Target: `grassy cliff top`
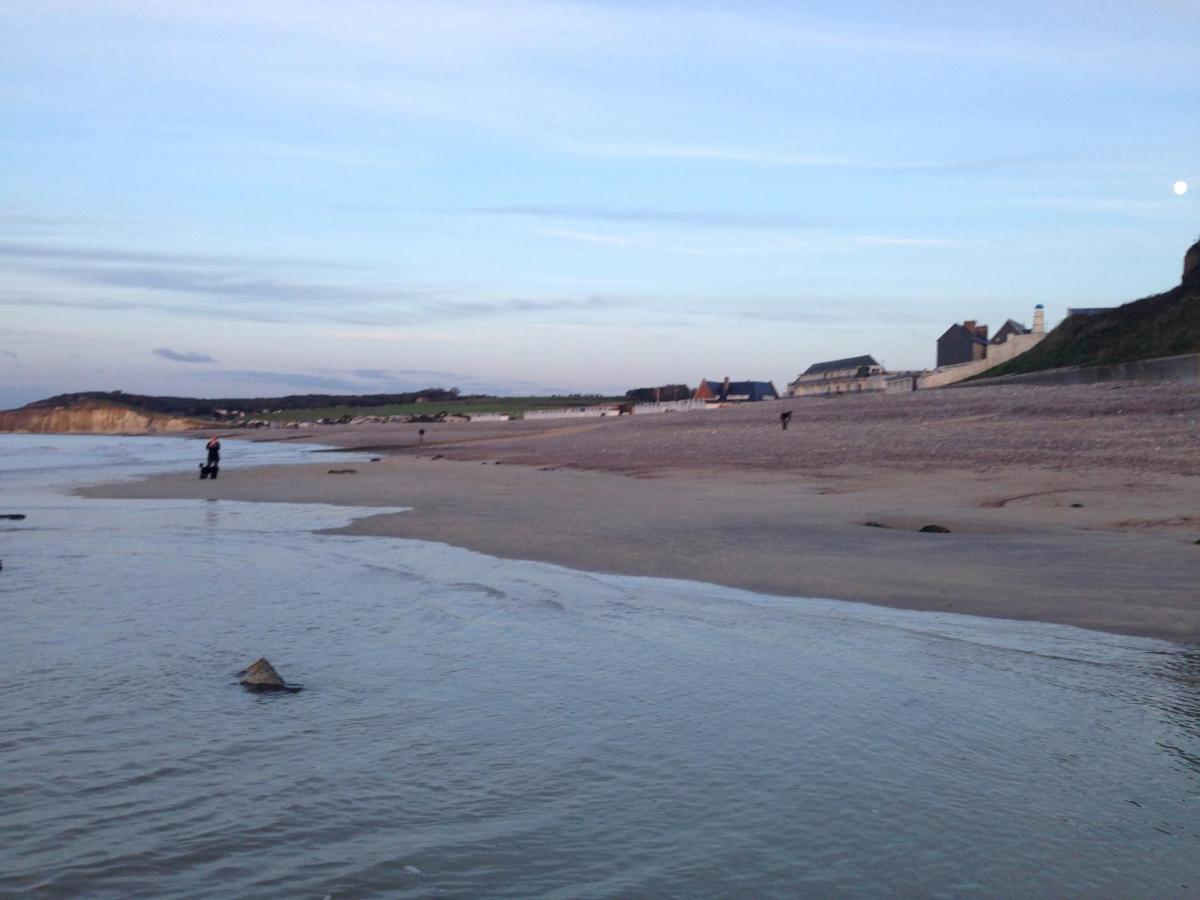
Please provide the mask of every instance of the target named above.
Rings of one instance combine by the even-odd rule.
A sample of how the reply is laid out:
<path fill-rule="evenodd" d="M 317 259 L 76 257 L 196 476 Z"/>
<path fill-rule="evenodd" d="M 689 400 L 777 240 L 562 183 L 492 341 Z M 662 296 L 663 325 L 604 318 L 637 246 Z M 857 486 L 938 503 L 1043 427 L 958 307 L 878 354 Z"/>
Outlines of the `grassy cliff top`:
<path fill-rule="evenodd" d="M 291 395 L 283 397 L 210 399 L 130 394 L 122 392 L 85 392 L 64 394 L 27 404 L 22 411 L 33 411 L 44 409 L 91 409 L 103 407 L 117 407 L 152 414 L 226 420 L 239 415 L 282 421 L 299 420 L 348 415 L 436 415 L 440 413 L 474 414 L 496 412 L 517 416 L 528 410 L 590 404 L 621 399 L 587 395 L 529 397 L 459 396 L 455 390 L 429 389 L 425 391 L 404 394 L 344 395 Z"/>
<path fill-rule="evenodd" d="M 1020 356 L 986 372 L 983 377 L 1019 374 L 1066 366 L 1088 366 L 1126 362 L 1200 352 L 1200 285 L 1181 286 L 1166 292 L 1137 300 L 1093 316 L 1077 315 L 1068 317 L 1036 346 Z"/>

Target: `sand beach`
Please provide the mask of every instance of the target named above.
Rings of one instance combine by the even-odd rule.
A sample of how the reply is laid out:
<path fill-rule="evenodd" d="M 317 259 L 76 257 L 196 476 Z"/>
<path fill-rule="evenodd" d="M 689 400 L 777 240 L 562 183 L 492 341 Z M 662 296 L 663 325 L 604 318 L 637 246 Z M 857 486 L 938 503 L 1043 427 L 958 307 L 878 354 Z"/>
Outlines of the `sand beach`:
<path fill-rule="evenodd" d="M 823 597 L 907 608 L 1059 623 L 1118 633 L 1200 642 L 1200 393 L 1193 385 L 1114 385 L 960 388 L 903 395 L 784 400 L 707 411 L 588 420 L 340 426 L 227 435 L 258 440 L 312 441 L 376 455 L 378 461 L 350 463 L 334 452 L 322 463 L 227 472 L 216 482 L 178 474 L 86 489 L 88 495 L 124 498 L 202 498 L 409 508 L 356 520 L 345 533 L 437 541 L 501 557 L 544 561 L 584 570 L 697 580 L 778 595 Z M 786 432 L 778 422 L 783 410 L 794 413 Z M 226 442 L 226 459 L 237 455 L 237 440 Z M 941 525 L 949 533 L 921 533 L 925 525 Z"/>

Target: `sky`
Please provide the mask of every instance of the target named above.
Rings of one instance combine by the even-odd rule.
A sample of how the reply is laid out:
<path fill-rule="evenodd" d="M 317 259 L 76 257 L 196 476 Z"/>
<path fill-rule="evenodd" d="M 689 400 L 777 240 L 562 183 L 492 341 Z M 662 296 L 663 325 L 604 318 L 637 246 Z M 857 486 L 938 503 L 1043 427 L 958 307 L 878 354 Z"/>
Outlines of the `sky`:
<path fill-rule="evenodd" d="M 632 387 L 723 378 L 788 381 L 816 361 L 870 353 L 891 370 L 932 367 L 937 337 L 954 321 L 1030 321 L 1038 303 L 1053 326 L 1070 306 L 1111 306 L 1173 287 L 1200 221 L 1200 0 L 995 0 L 991 2 L 520 2 L 247 0 L 176 3 L 141 0 L 0 0 L 0 408 L 67 391 L 106 390 L 216 397 L 457 387 L 465 393 L 621 393 Z"/>

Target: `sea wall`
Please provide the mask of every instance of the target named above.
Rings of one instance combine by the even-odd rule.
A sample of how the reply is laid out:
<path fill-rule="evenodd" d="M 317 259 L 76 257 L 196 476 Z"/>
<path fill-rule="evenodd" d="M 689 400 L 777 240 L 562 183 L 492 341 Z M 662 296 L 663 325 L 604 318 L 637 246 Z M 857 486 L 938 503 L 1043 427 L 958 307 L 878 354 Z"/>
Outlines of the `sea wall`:
<path fill-rule="evenodd" d="M 528 410 L 523 413 L 522 418 L 526 420 L 540 420 L 578 418 L 582 419 L 586 418 L 617 417 L 619 411 L 614 407 L 602 406 L 593 406 L 591 407 L 581 407 L 550 409 Z"/>
<path fill-rule="evenodd" d="M 716 407 L 701 400 L 680 400 L 676 401 L 670 401 L 643 403 L 636 404 L 633 408 L 634 414 L 642 415 L 710 409 Z"/>
<path fill-rule="evenodd" d="M 1012 334 L 1002 344 L 988 344 L 986 358 L 970 362 L 935 369 L 920 376 L 917 380 L 916 389 L 920 390 L 948 386 L 989 370 L 1022 354 L 1038 344 L 1047 334 L 1034 332 L 1027 334 Z"/>
<path fill-rule="evenodd" d="M 1016 384 L 1055 385 L 1087 384 L 1111 381 L 1200 383 L 1200 354 L 1187 354 L 1132 362 L 1094 366 L 1073 366 L 979 380 L 963 386 L 983 386 Z"/>

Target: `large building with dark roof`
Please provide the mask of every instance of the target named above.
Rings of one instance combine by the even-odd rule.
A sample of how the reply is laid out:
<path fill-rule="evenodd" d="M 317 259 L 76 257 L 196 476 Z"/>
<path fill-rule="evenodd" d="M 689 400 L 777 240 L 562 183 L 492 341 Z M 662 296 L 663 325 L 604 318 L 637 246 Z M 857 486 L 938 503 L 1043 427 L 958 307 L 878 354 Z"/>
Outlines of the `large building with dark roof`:
<path fill-rule="evenodd" d="M 816 363 L 810 366 L 788 385 L 788 396 L 835 395 L 846 393 L 861 393 L 865 391 L 886 391 L 886 374 L 879 362 L 869 355 L 853 357 Z"/>

